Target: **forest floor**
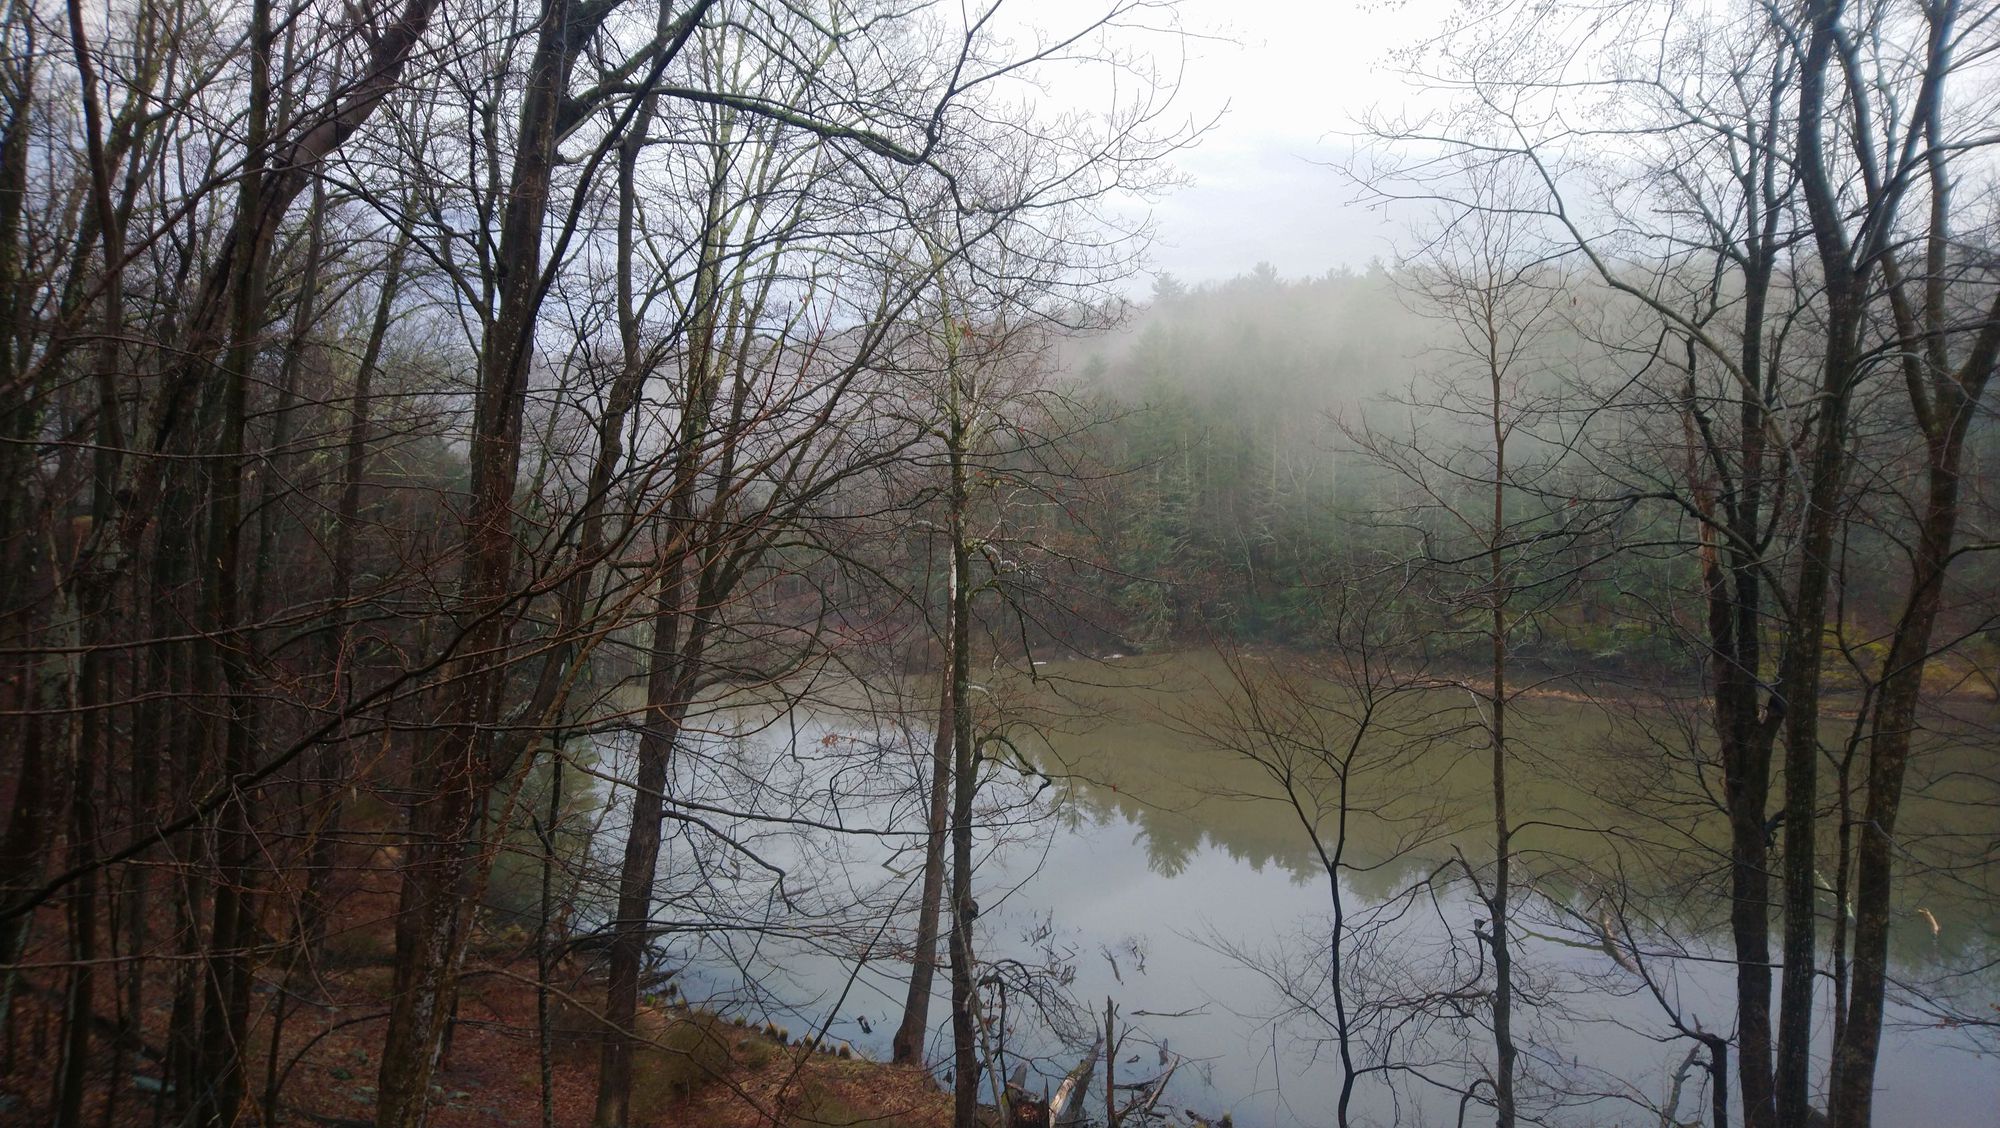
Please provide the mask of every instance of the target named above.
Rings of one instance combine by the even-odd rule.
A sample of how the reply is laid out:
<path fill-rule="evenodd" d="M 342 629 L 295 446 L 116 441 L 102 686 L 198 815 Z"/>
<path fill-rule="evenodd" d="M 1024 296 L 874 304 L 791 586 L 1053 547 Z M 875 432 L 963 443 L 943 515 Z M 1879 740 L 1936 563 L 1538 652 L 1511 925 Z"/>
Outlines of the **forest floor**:
<path fill-rule="evenodd" d="M 951 1123 L 951 1098 L 926 1071 L 780 1043 L 768 1033 L 689 1007 L 663 1007 L 649 1013 L 634 1068 L 632 1124 L 657 1127 L 790 1128 L 866 1124 L 876 1128 L 941 1128 Z M 278 1117 L 262 1116 L 262 1075 L 251 1079 L 244 1123 L 359 1128 L 373 1124 L 387 967 L 325 977 L 337 1002 L 300 1007 L 286 1021 Z M 435 1083 L 432 1123 L 440 1128 L 541 1125 L 543 1102 L 534 984 L 495 969 L 469 968 L 449 1053 Z M 56 1007 L 43 996 L 17 999 L 18 1045 L 0 1083 L 0 1125 L 50 1123 L 50 1090 L 59 1054 L 53 1043 Z M 142 1050 L 123 1063 L 117 1085 L 108 1084 L 109 1056 L 92 1078 L 85 1124 L 153 1125 L 158 1066 Z M 554 1039 L 549 1095 L 554 1125 L 585 1126 L 593 1119 L 598 1048 L 587 1038 L 568 1031 Z M 253 1030 L 255 1063 L 267 1061 L 268 1039 Z"/>
<path fill-rule="evenodd" d="M 634 1068 L 632 1124 L 740 1128 L 867 1124 L 888 1128 L 939 1128 L 950 1123 L 950 1099 L 926 1071 L 815 1050 L 689 1006 L 660 1006 L 643 1014 Z M 534 982 L 500 968 L 471 968 L 464 984 L 450 1052 L 438 1079 L 433 1124 L 443 1128 L 541 1124 L 543 1099 Z M 324 1039 L 301 1058 L 283 1092 L 288 1120 L 357 1128 L 372 1116 L 379 1024 L 359 1024 Z M 599 1045 L 580 1017 L 585 1008 L 574 1001 L 553 1007 L 550 1098 L 554 1125 L 588 1125 L 594 1108 Z"/>
<path fill-rule="evenodd" d="M 712 1126 L 716 1128 L 784 1128 L 865 1123 L 883 1128 L 939 1128 L 950 1123 L 950 1099 L 927 1072 L 814 1049 L 689 1006 L 655 1006 L 642 1015 L 634 1068 L 632 1124 L 646 1126 Z M 434 1124 L 441 1128 L 543 1124 L 535 987 L 531 978 L 500 967 L 469 967 L 448 1057 L 436 1081 Z M 380 1024 L 359 1024 L 325 1039 L 301 1057 L 284 1092 L 288 1120 L 359 1128 L 373 1113 Z M 594 1108 L 599 1045 L 579 992 L 553 1005 L 549 1096 L 555 1125 L 588 1125 Z"/>
<path fill-rule="evenodd" d="M 655 1128 L 772 1128 L 864 1124 L 877 1128 L 942 1128 L 951 1122 L 951 1098 L 924 1069 L 869 1061 L 843 1046 L 811 1049 L 774 1027 L 766 1029 L 681 1002 L 657 1002 L 641 1014 L 630 1122 Z M 375 865 L 343 873 L 323 957 L 309 974 L 269 960 L 258 968 L 248 1041 L 243 1124 L 362 1128 L 373 1123 L 380 1058 L 393 983 L 393 874 L 378 858 Z M 456 1020 L 434 1088 L 432 1124 L 440 1128 L 543 1125 L 544 1101 L 536 957 L 518 928 L 477 934 L 463 972 Z M 131 977 L 102 971 L 92 977 L 96 1007 L 84 1124 L 153 1125 L 173 1008 L 175 969 L 188 961 L 157 960 L 146 964 L 136 1035 L 126 1021 Z M 64 950 L 30 950 L 0 1044 L 0 1125 L 51 1124 L 58 1061 Z M 602 984 L 592 968 L 571 959 L 551 972 L 548 1100 L 553 1124 L 567 1128 L 591 1123 L 597 1082 Z M 290 1001 L 273 1054 L 274 1007 L 282 992 Z M 61 936 L 52 919 L 36 935 Z"/>

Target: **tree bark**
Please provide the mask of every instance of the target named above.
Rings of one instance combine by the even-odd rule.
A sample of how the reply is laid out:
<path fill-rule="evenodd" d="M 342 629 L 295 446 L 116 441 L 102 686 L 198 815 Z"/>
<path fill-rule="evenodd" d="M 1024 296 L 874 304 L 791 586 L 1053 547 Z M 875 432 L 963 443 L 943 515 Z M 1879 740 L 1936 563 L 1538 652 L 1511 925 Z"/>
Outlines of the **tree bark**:
<path fill-rule="evenodd" d="M 478 864 L 483 802 L 495 777 L 493 721 L 497 718 L 505 664 L 507 592 L 514 565 L 513 501 L 521 449 L 525 388 L 542 297 L 542 248 L 562 105 L 576 54 L 612 9 L 599 6 L 594 20 L 580 18 L 581 0 L 544 0 L 534 55 L 527 74 L 515 156 L 499 238 L 502 281 L 498 311 L 483 343 L 471 448 L 470 509 L 464 521 L 465 561 L 460 582 L 463 630 L 459 657 L 451 665 L 447 724 L 427 739 L 412 776 L 413 801 L 398 913 L 395 992 L 378 1081 L 378 1123 L 385 1128 L 421 1128 L 455 988 L 467 912 L 464 883 Z"/>
<path fill-rule="evenodd" d="M 620 872 L 617 916 L 611 924 L 603 1037 L 594 1123 L 601 1128 L 620 1128 L 628 1122 L 638 993 L 660 848 L 667 773 L 701 671 L 707 639 L 712 572 L 703 561 L 689 568 L 703 547 L 697 530 L 696 495 L 711 442 L 710 426 L 721 384 L 722 221 L 724 180 L 719 167 L 709 186 L 694 298 L 694 322 L 684 374 L 684 392 L 661 550 L 666 560 L 655 603 L 645 719 L 637 746 L 633 805 Z M 627 315 L 627 365 L 637 364 L 636 322 Z M 632 188 L 628 178 L 621 192 L 621 223 L 629 232 Z M 626 176 L 644 134 L 635 133 L 626 152 Z M 717 161 L 726 158 L 727 146 L 718 146 Z"/>
<path fill-rule="evenodd" d="M 955 630 L 948 607 L 941 699 L 932 746 L 924 857 L 918 920 L 913 941 L 912 970 L 901 1021 L 892 1041 L 892 1061 L 897 1064 L 921 1064 L 928 1027 L 928 1016 L 936 967 L 940 908 L 944 889 L 946 836 L 949 823 L 952 770 L 955 758 L 956 715 L 953 708 L 955 665 L 949 658 L 954 651 Z"/>
<path fill-rule="evenodd" d="M 1494 467 L 1489 534 L 1491 721 L 1490 730 L 1491 782 L 1495 860 L 1493 888 L 1487 906 L 1490 912 L 1495 981 L 1493 1009 L 1495 1048 L 1495 1097 L 1498 1128 L 1513 1128 L 1516 1120 L 1515 1080 L 1517 1051 L 1512 1032 L 1513 1002 L 1512 953 L 1508 935 L 1510 882 L 1511 838 L 1507 800 L 1507 613 L 1509 608 L 1504 540 L 1506 536 L 1505 493 L 1507 474 L 1507 429 L 1503 415 L 1503 383 L 1496 329 L 1489 323 L 1487 343 Z"/>
<path fill-rule="evenodd" d="M 950 582 L 950 707 L 954 724 L 952 783 L 950 932 L 955 1128 L 976 1128 L 978 1076 L 973 927 L 976 911 L 972 888 L 972 843 L 977 761 L 970 706 L 971 558 L 973 549 L 968 524 L 969 496 L 967 458 L 972 429 L 967 416 L 973 398 L 961 389 L 957 327 L 947 315 L 948 522 L 952 556 Z"/>
<path fill-rule="evenodd" d="M 1934 629 L 1950 564 L 1954 559 L 1966 434 L 2000 363 L 2000 298 L 1995 299 L 1966 361 L 1956 373 L 1939 372 L 1941 355 L 1932 353 L 1929 402 L 1917 394 L 1920 382 L 1911 381 L 1913 407 L 1926 434 L 1926 496 L 1906 603 L 1894 633 L 1871 726 L 1865 802 L 1856 847 L 1852 978 L 1842 1038 L 1834 1048 L 1829 1114 L 1836 1128 L 1866 1128 L 1870 1121 L 1889 967 L 1888 939 L 1892 928 L 1892 900 L 1896 850 L 1895 831 Z M 1933 306 L 1933 322 L 1942 323 L 1945 311 Z"/>

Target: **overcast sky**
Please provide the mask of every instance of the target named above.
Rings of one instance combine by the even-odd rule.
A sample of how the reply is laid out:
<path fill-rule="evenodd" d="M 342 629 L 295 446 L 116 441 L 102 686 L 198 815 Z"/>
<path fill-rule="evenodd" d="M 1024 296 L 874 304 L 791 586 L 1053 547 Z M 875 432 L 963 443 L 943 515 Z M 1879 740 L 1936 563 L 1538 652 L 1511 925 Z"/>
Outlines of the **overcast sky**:
<path fill-rule="evenodd" d="M 1189 283 L 1225 279 L 1267 260 L 1285 277 L 1316 275 L 1338 266 L 1359 267 L 1392 251 L 1385 218 L 1353 203 L 1355 188 L 1327 164 L 1346 155 L 1355 117 L 1372 105 L 1400 106 L 1405 89 L 1386 56 L 1435 28 L 1451 0 L 1183 0 L 1184 24 L 1228 37 L 1188 42 L 1189 57 L 1180 97 L 1189 113 L 1203 117 L 1227 105 L 1226 115 L 1200 145 L 1177 163 L 1195 182 L 1152 206 L 1159 234 L 1151 256 L 1155 267 Z"/>

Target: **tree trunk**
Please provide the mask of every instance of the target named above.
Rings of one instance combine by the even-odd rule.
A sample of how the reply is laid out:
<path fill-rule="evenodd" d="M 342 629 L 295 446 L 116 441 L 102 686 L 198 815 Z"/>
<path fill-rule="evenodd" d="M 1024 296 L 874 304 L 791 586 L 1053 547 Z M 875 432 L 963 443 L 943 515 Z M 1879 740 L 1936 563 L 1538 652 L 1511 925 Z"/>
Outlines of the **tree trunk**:
<path fill-rule="evenodd" d="M 945 877 L 945 846 L 950 815 L 950 794 L 956 730 L 954 705 L 955 664 L 947 659 L 943 671 L 941 699 L 932 751 L 923 871 L 917 925 L 913 942 L 912 969 L 902 1020 L 892 1040 L 892 1061 L 897 1064 L 920 1064 L 928 1028 L 928 1016 L 936 965 L 940 909 Z M 953 654 L 956 631 L 947 609 L 946 654 Z"/>
<path fill-rule="evenodd" d="M 1933 633 L 1956 540 L 1965 437 L 2000 360 L 2000 298 L 1995 299 L 1967 360 L 1955 377 L 1935 370 L 1941 366 L 1934 358 L 1929 403 L 1922 402 L 1911 382 L 1913 406 L 1926 433 L 1927 470 L 1924 515 L 1913 560 L 1909 594 L 1890 647 L 1870 735 L 1865 805 L 1856 848 L 1852 977 L 1843 1036 L 1835 1047 L 1829 1111 L 1835 1128 L 1866 1128 L 1871 1123 L 1873 1091 L 1888 977 L 1896 826 Z M 1942 308 L 1932 310 L 1935 321 L 1943 321 Z"/>
<path fill-rule="evenodd" d="M 688 564 L 705 546 L 697 543 L 696 494 L 711 440 L 710 425 L 720 385 L 721 220 L 723 179 L 719 174 L 710 183 L 694 298 L 694 323 L 684 375 L 685 400 L 682 405 L 661 551 L 668 558 L 656 598 L 645 717 L 637 746 L 633 805 L 620 872 L 617 916 L 613 921 L 594 1124 L 602 1128 L 620 1128 L 628 1122 L 639 978 L 644 960 L 661 839 L 667 771 L 702 669 L 710 610 L 711 569 L 699 565 L 691 578 Z M 635 131 L 621 160 L 625 176 L 620 202 L 622 226 L 631 222 L 632 186 L 628 176 L 644 135 Z M 628 292 L 622 295 L 627 372 L 638 372 L 636 325 Z M 621 247 L 621 271 L 630 270 L 629 249 Z M 717 159 L 723 159 L 727 147 L 718 146 Z"/>
<path fill-rule="evenodd" d="M 506 638 L 505 603 L 514 563 L 513 497 L 518 477 L 525 389 L 542 293 L 542 246 L 560 112 L 577 49 L 596 29 L 590 20 L 575 20 L 577 0 L 544 0 L 536 49 L 528 72 L 514 163 L 501 229 L 499 259 L 503 277 L 498 312 L 483 343 L 471 449 L 470 510 L 464 522 L 465 561 L 461 584 L 464 629 L 459 658 L 452 664 L 446 726 L 425 740 L 412 780 L 413 802 L 398 913 L 395 992 L 378 1081 L 378 1123 L 384 1128 L 421 1128 L 454 992 L 467 911 L 463 888 L 480 855 L 481 812 L 494 776 L 492 723 L 498 714 Z"/>
<path fill-rule="evenodd" d="M 1496 1055 L 1495 1072 L 1496 1122 L 1499 1128 L 1513 1128 L 1516 1120 L 1515 1081 L 1517 1051 L 1512 1032 L 1513 992 L 1509 916 L 1511 838 L 1507 802 L 1507 614 L 1509 601 L 1505 572 L 1505 488 L 1507 471 L 1506 428 L 1503 418 L 1503 386 L 1497 341 L 1489 332 L 1488 349 L 1495 468 L 1489 536 L 1491 718 L 1490 743 L 1495 862 L 1493 885 L 1489 903 L 1494 969 L 1493 1023 Z"/>
<path fill-rule="evenodd" d="M 1849 459 L 1848 411 L 1859 372 L 1869 266 L 1864 256 L 1858 269 L 1846 235 L 1846 206 L 1833 186 L 1824 136 L 1829 78 L 1844 0 L 1809 0 L 1803 13 L 1809 29 L 1798 75 L 1800 104 L 1796 162 L 1824 281 L 1826 351 L 1822 361 L 1816 420 L 1803 462 L 1807 483 L 1798 542 L 1800 560 L 1778 683 L 1785 710 L 1784 937 L 1775 1087 L 1777 1122 L 1783 1128 L 1806 1128 L 1809 1112 L 1810 1046 L 1816 959 L 1816 886 L 1818 727 L 1825 623 L 1832 572 L 1832 547 Z M 1871 216 L 1869 223 L 1891 223 L 1892 215 Z"/>
<path fill-rule="evenodd" d="M 1889 969 L 1888 939 L 1891 931 L 1896 826 L 1929 649 L 1958 515 L 1958 441 L 1933 449 L 1927 509 L 1917 549 L 1910 600 L 1893 639 L 1872 725 L 1864 813 L 1860 821 L 1855 871 L 1855 918 L 1850 997 L 1840 1043 L 1834 1047 L 1830 1116 L 1836 1128 L 1866 1128 L 1871 1123 L 1874 1080 Z"/>
<path fill-rule="evenodd" d="M 628 1122 L 639 983 L 650 925 L 652 897 L 659 856 L 667 771 L 687 710 L 693 680 L 686 675 L 698 663 L 690 652 L 685 663 L 679 647 L 679 624 L 687 614 L 677 577 L 663 586 L 658 602 L 645 723 L 637 746 L 632 812 L 621 866 L 617 915 L 613 920 L 595 1123 L 600 1126 L 621 1126 Z"/>
<path fill-rule="evenodd" d="M 1730 928 L 1734 955 L 1739 1053 L 1738 1066 L 1746 1128 L 1770 1128 L 1775 1122 L 1771 1017 L 1772 971 L 1769 955 L 1770 884 L 1767 815 L 1775 721 L 1759 717 L 1762 585 L 1755 561 L 1744 557 L 1743 524 L 1754 524 L 1759 500 L 1746 487 L 1745 494 L 1733 500 L 1727 569 L 1712 558 L 1705 566 L 1713 712 L 1724 779 L 1724 799 L 1730 834 Z M 1746 458 L 1745 480 L 1758 469 Z M 1746 407 L 1746 422 L 1762 416 Z"/>
<path fill-rule="evenodd" d="M 967 524 L 969 500 L 966 459 L 971 429 L 966 418 L 968 396 L 960 388 L 956 329 L 947 318 L 948 378 L 949 528 L 952 558 L 949 596 L 951 605 L 950 706 L 954 724 L 952 786 L 950 938 L 954 1075 L 954 1128 L 976 1128 L 978 1075 L 975 1003 L 975 964 L 972 928 L 977 912 L 972 890 L 972 841 L 977 761 L 969 699 L 970 677 L 971 546 Z"/>
<path fill-rule="evenodd" d="M 1800 565 L 1779 686 L 1785 704 L 1784 907 L 1783 966 L 1774 1086 L 1778 1124 L 1786 1128 L 1806 1128 L 1809 1109 L 1809 1056 L 1816 962 L 1816 884 L 1820 689 L 1826 612 L 1832 574 L 1831 553 L 1847 459 L 1846 405 L 1852 381 L 1851 350 L 1837 342 L 1844 336 L 1836 330 L 1836 343 L 1829 348 L 1810 466 L 1810 480 L 1800 539 Z M 1829 285 L 1831 305 L 1843 304 Z"/>
<path fill-rule="evenodd" d="M 263 211 L 265 138 L 270 126 L 270 53 L 274 41 L 270 0 L 256 0 L 252 9 L 248 162 L 239 205 L 239 273 L 229 288 L 234 300 L 215 413 L 220 424 L 208 484 L 207 570 L 203 580 L 204 630 L 196 645 L 199 688 L 211 688 L 221 694 L 213 744 L 224 778 L 235 779 L 251 770 L 254 720 L 249 690 L 249 638 L 243 623 L 241 504 L 250 371 L 259 351 L 256 336 L 262 318 L 271 240 L 256 221 Z M 220 809 L 215 825 L 217 868 L 208 956 L 205 965 L 201 1059 L 205 1083 L 195 1105 L 197 1123 L 234 1125 L 244 1095 L 252 944 L 257 929 L 251 871 L 259 851 L 252 838 L 247 796 L 237 792 Z"/>

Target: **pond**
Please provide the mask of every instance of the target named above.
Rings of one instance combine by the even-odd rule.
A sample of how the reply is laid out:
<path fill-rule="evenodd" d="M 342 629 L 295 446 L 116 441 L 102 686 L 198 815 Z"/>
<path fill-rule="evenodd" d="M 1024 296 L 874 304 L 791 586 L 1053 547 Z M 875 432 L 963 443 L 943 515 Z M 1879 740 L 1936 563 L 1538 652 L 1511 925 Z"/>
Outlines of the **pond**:
<path fill-rule="evenodd" d="M 1148 1080 L 1178 1062 L 1162 1103 L 1249 1125 L 1331 1124 L 1342 1075 L 1331 1031 L 1326 962 L 1333 891 L 1305 820 L 1329 843 L 1338 827 L 1332 778 L 1272 752 L 1271 732 L 1317 726 L 1311 747 L 1345 747 L 1356 699 L 1300 673 L 1296 656 L 1269 653 L 1225 663 L 1212 654 L 1042 665 L 1039 684 L 997 677 L 981 688 L 982 712 L 1009 717 L 981 808 L 978 941 L 982 957 L 1041 978 L 1009 1001 L 1007 1049 L 1051 1085 L 1080 1053 L 1110 998 L 1133 1031 L 1117 1059 L 1118 1083 Z M 1659 701 L 1589 702 L 1552 690 L 1522 699 L 1513 713 L 1514 902 L 1523 1106 L 1554 1124 L 1704 1122 L 1708 1089 L 1691 1040 L 1674 1036 L 1668 1008 L 1688 1027 L 1729 1034 L 1733 1020 L 1716 817 L 1690 759 L 1689 708 Z M 849 685 L 782 713 L 732 702 L 709 713 L 703 752 L 680 758 L 673 787 L 680 797 L 730 795 L 677 826 L 661 866 L 661 924 L 688 995 L 800 1034 L 813 1028 L 883 1059 L 902 1007 L 920 818 L 914 788 L 930 739 L 919 714 Z M 1346 914 L 1344 983 L 1356 1066 L 1395 1065 L 1357 1080 L 1352 1105 L 1357 1122 L 1456 1123 L 1463 1088 L 1492 1056 L 1484 1006 L 1466 996 L 1486 982 L 1482 915 L 1466 881 L 1492 858 L 1488 765 L 1465 692 L 1429 688 L 1379 705 L 1350 770 L 1340 895 Z M 2000 818 L 1956 772 L 1979 751 L 1942 740 L 1906 819 L 1913 855 L 1938 869 L 1907 878 L 1894 950 L 1899 981 L 1969 1010 L 1993 1006 L 1996 905 L 1992 867 L 1964 864 L 2000 836 Z M 1991 1124 L 2000 1093 L 1990 1031 L 1941 1025 L 1931 1008 L 1908 1000 L 1893 1007 L 1879 1074 L 1878 1124 Z M 1244 698 L 1231 672 L 1311 686 L 1303 703 Z M 932 1061 L 949 1058 L 943 974 L 932 1009 Z M 1290 765 L 1295 805 L 1268 766 Z"/>

